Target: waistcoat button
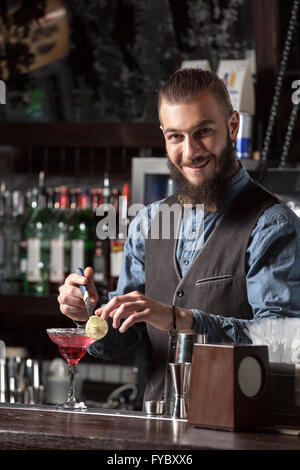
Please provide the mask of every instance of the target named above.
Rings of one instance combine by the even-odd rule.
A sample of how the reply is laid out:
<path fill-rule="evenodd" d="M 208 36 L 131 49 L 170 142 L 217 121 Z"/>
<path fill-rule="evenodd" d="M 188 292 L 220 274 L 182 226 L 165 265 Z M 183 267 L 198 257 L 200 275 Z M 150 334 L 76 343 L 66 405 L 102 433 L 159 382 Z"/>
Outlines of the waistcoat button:
<path fill-rule="evenodd" d="M 177 296 L 181 297 L 185 294 L 184 293 L 181 289 L 179 290 L 178 290 L 176 294 L 177 294 Z"/>

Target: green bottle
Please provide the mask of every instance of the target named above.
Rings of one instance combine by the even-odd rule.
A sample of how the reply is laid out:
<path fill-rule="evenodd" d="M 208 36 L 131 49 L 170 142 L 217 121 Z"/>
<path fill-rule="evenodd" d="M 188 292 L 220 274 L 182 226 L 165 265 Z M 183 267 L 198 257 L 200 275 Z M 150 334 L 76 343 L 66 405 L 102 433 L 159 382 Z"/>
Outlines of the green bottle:
<path fill-rule="evenodd" d="M 58 293 L 59 286 L 63 284 L 65 279 L 70 271 L 70 250 L 69 227 L 69 188 L 64 186 L 63 187 L 57 188 L 54 193 L 54 214 L 50 226 L 51 235 L 50 248 L 50 262 L 49 277 L 50 293 Z"/>
<path fill-rule="evenodd" d="M 79 197 L 79 206 L 77 211 L 75 212 L 73 220 L 70 225 L 71 229 L 70 233 L 71 243 L 71 272 L 75 272 L 79 267 L 83 269 L 88 266 L 92 266 L 94 242 L 93 241 L 93 221 L 92 212 L 90 205 L 89 190 L 81 190 Z"/>
<path fill-rule="evenodd" d="M 38 206 L 33 211 L 26 223 L 24 230 L 24 234 L 27 246 L 26 267 L 26 275 L 24 283 L 24 291 L 26 294 L 45 295 L 49 294 L 49 275 L 50 241 L 50 226 L 53 213 L 47 206 L 47 201 L 43 183 L 43 172 L 40 172 L 40 179 L 38 201 Z"/>

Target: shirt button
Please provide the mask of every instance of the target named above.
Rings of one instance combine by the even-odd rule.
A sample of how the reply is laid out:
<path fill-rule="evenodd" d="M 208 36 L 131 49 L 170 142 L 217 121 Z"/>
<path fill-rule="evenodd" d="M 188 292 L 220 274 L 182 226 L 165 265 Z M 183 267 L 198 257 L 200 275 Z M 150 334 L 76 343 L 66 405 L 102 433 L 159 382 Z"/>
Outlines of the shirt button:
<path fill-rule="evenodd" d="M 188 265 L 189 264 L 189 260 L 186 259 L 182 262 L 186 265 Z"/>
<path fill-rule="evenodd" d="M 185 294 L 184 293 L 181 289 L 179 290 L 178 290 L 176 294 L 177 294 L 177 296 L 181 297 Z"/>

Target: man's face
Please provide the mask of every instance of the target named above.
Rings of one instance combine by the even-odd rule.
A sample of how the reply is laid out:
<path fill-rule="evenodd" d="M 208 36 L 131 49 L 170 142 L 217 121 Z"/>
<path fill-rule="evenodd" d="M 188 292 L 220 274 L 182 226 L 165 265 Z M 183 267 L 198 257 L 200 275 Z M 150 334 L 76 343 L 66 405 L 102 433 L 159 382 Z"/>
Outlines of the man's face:
<path fill-rule="evenodd" d="M 177 175 L 177 179 L 187 182 L 185 186 L 195 189 L 205 190 L 218 182 L 219 185 L 233 175 L 239 166 L 232 148 L 232 141 L 236 140 L 239 124 L 239 116 L 237 112 L 233 112 L 229 118 L 225 118 L 223 110 L 214 97 L 209 91 L 203 91 L 196 100 L 190 103 L 171 104 L 163 99 L 160 109 L 160 117 L 162 130 L 165 138 L 166 148 L 171 165 L 171 175 Z M 199 199 L 198 203 L 205 202 Z"/>

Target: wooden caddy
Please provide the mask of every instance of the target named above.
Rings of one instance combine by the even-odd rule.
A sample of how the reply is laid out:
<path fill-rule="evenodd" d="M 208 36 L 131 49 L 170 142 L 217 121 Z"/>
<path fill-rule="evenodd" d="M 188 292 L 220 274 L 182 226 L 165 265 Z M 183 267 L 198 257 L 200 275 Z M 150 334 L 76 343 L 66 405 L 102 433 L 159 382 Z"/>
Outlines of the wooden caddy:
<path fill-rule="evenodd" d="M 258 346 L 238 344 L 194 344 L 189 399 L 188 423 L 202 427 L 215 428 L 230 430 L 245 429 L 272 424 L 272 401 L 269 376 L 268 351 L 267 346 Z"/>

